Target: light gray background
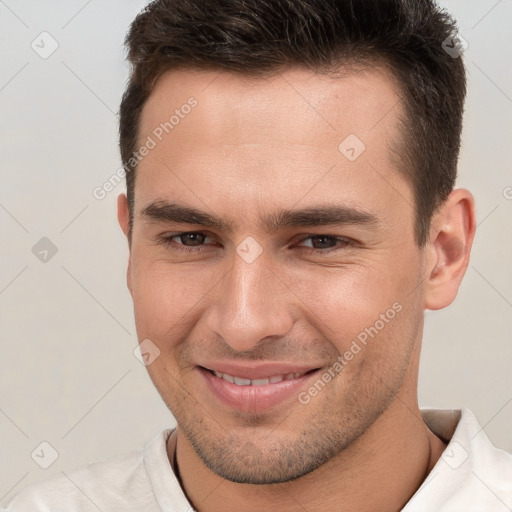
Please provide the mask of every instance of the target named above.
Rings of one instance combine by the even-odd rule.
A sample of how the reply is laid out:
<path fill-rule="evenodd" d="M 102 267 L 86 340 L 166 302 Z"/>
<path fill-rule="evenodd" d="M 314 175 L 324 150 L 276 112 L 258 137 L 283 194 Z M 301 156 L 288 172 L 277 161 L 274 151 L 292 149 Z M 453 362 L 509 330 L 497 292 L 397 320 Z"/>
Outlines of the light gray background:
<path fill-rule="evenodd" d="M 122 42 L 129 23 L 146 2 L 139 0 L 0 0 L 0 215 L 1 239 L 0 296 L 1 355 L 0 362 L 0 503 L 5 504 L 21 487 L 95 460 L 134 449 L 174 422 L 133 352 L 137 344 L 130 297 L 124 281 L 128 250 L 116 219 L 116 196 L 125 188 L 121 184 L 101 202 L 91 194 L 120 167 L 117 145 L 117 111 L 127 75 Z M 420 405 L 443 408 L 471 407 L 495 444 L 512 452 L 512 403 L 510 322 L 512 310 L 511 230 L 512 208 L 512 176 L 509 163 L 512 127 L 512 0 L 454 0 L 442 2 L 458 18 L 461 33 L 470 45 L 465 56 L 469 74 L 469 89 L 459 184 L 472 190 L 476 196 L 479 227 L 471 264 L 456 303 L 446 310 L 427 314 L 420 380 Z M 60 457 L 45 471 L 30 456 L 43 440 L 53 445 Z M 43 30 L 49 32 L 60 47 L 44 60 L 30 46 Z M 58 253 L 45 264 L 32 253 L 33 245 L 46 236 L 58 247 Z"/>

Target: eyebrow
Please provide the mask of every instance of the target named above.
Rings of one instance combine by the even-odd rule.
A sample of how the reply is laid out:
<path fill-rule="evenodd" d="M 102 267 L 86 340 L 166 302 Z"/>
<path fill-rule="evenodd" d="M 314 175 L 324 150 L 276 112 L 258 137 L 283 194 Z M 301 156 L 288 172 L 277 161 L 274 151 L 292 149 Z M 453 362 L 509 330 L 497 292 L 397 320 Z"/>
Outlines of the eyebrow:
<path fill-rule="evenodd" d="M 261 223 L 264 229 L 270 232 L 275 232 L 284 227 L 317 227 L 331 225 L 364 225 L 376 227 L 380 224 L 377 216 L 373 213 L 347 206 L 329 205 L 324 206 L 320 206 L 296 210 L 283 210 L 267 215 Z M 215 215 L 207 213 L 192 207 L 162 200 L 157 200 L 146 206 L 141 212 L 142 217 L 153 222 L 172 223 L 198 225 L 207 228 L 214 228 L 222 231 L 233 232 L 237 225 L 230 221 L 226 221 Z"/>
<path fill-rule="evenodd" d="M 346 206 L 329 205 L 296 210 L 284 210 L 268 216 L 264 221 L 264 225 L 268 231 L 272 232 L 284 227 L 314 227 L 332 225 L 366 225 L 374 227 L 379 225 L 378 217 L 373 213 Z"/>

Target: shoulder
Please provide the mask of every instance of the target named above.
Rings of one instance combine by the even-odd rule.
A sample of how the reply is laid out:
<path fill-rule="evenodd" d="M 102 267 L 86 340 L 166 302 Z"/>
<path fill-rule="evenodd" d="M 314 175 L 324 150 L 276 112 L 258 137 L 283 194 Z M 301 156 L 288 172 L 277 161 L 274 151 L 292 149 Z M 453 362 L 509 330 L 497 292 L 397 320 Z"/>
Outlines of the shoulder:
<path fill-rule="evenodd" d="M 470 422 L 473 427 L 470 434 L 471 438 L 467 443 L 467 450 L 468 466 L 471 471 L 474 478 L 474 483 L 482 488 L 486 488 L 495 496 L 510 507 L 508 510 L 512 509 L 512 454 L 504 450 L 495 447 L 488 438 L 483 427 L 480 426 L 475 418 L 469 411 L 464 411 L 471 415 Z M 462 448 L 465 448 L 462 442 Z"/>
<path fill-rule="evenodd" d="M 137 512 L 156 509 L 156 504 L 150 481 L 147 474 L 144 462 L 144 449 L 139 449 L 124 455 L 99 461 L 69 472 L 64 471 L 59 475 L 40 483 L 27 487 L 14 497 L 4 512 L 79 512 L 119 510 Z M 165 430 L 148 444 L 160 441 L 166 434 Z"/>
<path fill-rule="evenodd" d="M 462 409 L 460 413 L 460 419 L 444 453 L 442 459 L 451 469 L 456 470 L 464 468 L 467 472 L 482 476 L 497 484 L 504 484 L 510 492 L 512 488 L 512 454 L 494 446 L 487 436 L 484 429 L 478 422 L 473 413 L 467 409 Z"/>
<path fill-rule="evenodd" d="M 404 510 L 408 512 L 429 512 L 433 510 L 444 512 L 479 512 L 483 511 L 508 512 L 512 509 L 512 454 L 495 447 L 488 438 L 471 411 L 465 409 L 458 411 L 440 411 L 436 410 L 422 411 L 423 418 L 430 429 L 448 444 L 446 449 L 428 477 Z"/>

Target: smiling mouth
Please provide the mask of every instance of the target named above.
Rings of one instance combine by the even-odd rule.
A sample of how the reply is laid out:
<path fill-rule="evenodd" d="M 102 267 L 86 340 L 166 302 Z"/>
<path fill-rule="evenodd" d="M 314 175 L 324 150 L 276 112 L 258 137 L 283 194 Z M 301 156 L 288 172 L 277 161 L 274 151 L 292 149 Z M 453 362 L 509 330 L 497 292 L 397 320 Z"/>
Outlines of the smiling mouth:
<path fill-rule="evenodd" d="M 239 386 L 263 386 L 271 384 L 277 384 L 283 381 L 296 379 L 313 372 L 315 372 L 319 369 L 314 369 L 302 372 L 274 375 L 267 378 L 250 379 L 219 372 L 214 370 L 203 368 L 218 378 Z"/>
<path fill-rule="evenodd" d="M 206 388 L 209 392 L 207 396 L 213 398 L 216 408 L 219 404 L 232 410 L 254 414 L 265 413 L 273 410 L 277 411 L 279 406 L 286 407 L 292 406 L 294 399 L 305 385 L 315 378 L 321 367 L 308 368 L 286 364 L 262 364 L 257 367 L 244 367 L 221 362 L 217 362 L 211 365 L 214 369 L 203 366 L 197 366 Z"/>

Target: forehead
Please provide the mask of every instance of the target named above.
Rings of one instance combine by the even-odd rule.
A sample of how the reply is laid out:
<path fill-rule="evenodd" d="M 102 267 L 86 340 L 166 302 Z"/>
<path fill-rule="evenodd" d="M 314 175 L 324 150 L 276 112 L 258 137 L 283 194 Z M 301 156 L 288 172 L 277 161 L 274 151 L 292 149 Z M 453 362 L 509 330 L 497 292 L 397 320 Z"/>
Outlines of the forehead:
<path fill-rule="evenodd" d="M 194 108 L 193 116 L 194 122 L 182 123 L 172 134 L 177 144 L 188 141 L 190 130 L 194 130 L 194 135 L 200 135 L 202 144 L 228 144 L 288 143 L 301 144 L 322 149 L 333 142 L 339 141 L 341 136 L 351 132 L 365 142 L 371 143 L 383 135 L 391 135 L 388 128 L 396 128 L 396 122 L 402 108 L 396 85 L 391 74 L 383 66 L 343 71 L 337 79 L 300 68 L 292 68 L 269 77 L 248 77 L 240 74 L 222 71 L 175 70 L 165 73 L 157 82 L 144 108 L 141 119 L 140 134 L 150 133 L 191 98 L 196 100 L 199 108 Z"/>
<path fill-rule="evenodd" d="M 167 196 L 173 201 L 177 195 L 190 197 L 192 203 L 215 204 L 217 210 L 227 208 L 243 193 L 248 200 L 238 206 L 247 210 L 249 204 L 262 206 L 262 196 L 287 208 L 305 196 L 305 191 L 312 190 L 334 200 L 338 189 L 344 191 L 339 197 L 355 205 L 360 199 L 362 190 L 370 201 L 382 193 L 383 185 L 376 173 L 388 180 L 396 180 L 399 174 L 392 149 L 398 139 L 398 125 L 403 106 L 394 79 L 384 68 L 366 68 L 344 73 L 337 79 L 302 69 L 289 69 L 273 76 L 256 78 L 228 72 L 187 70 L 172 71 L 163 75 L 157 83 L 143 110 L 139 132 L 140 145 L 150 138 L 154 140 L 156 146 L 139 164 L 137 172 L 136 200 L 141 208 L 152 198 Z M 404 183 L 394 184 L 391 188 L 403 187 Z"/>

